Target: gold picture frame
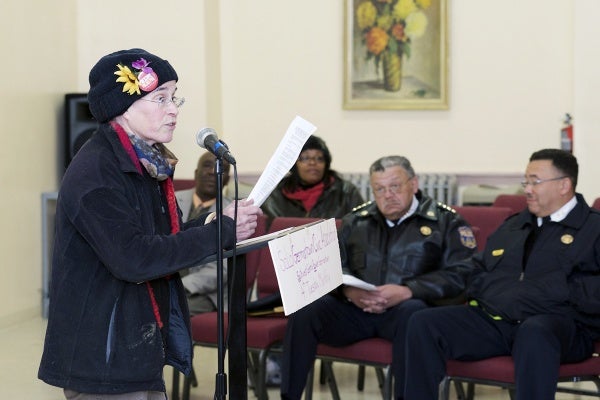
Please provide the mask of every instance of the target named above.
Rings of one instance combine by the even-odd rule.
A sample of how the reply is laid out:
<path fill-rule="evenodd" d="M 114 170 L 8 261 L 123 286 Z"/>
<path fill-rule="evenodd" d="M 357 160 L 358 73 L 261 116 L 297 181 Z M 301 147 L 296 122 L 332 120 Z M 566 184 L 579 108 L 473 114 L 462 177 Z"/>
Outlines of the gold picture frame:
<path fill-rule="evenodd" d="M 423 110 L 448 109 L 448 41 L 447 0 L 345 0 L 344 19 L 344 109 L 405 110 Z"/>

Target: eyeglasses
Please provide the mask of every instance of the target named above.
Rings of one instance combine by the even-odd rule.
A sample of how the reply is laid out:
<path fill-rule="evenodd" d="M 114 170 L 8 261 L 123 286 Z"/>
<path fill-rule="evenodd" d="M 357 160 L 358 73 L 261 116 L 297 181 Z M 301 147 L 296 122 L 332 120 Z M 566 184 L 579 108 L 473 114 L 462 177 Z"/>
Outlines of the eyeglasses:
<path fill-rule="evenodd" d="M 401 183 L 397 184 L 393 184 L 389 186 L 385 187 L 386 186 L 381 186 L 373 187 L 372 189 L 375 196 L 376 197 L 381 197 L 385 195 L 388 191 L 392 194 L 396 194 L 400 193 L 405 184 L 407 183 L 415 177 L 410 177 L 405 181 Z"/>
<path fill-rule="evenodd" d="M 562 176 L 553 178 L 545 179 L 538 179 L 530 181 L 525 180 L 521 182 L 520 183 L 523 188 L 525 188 L 529 185 L 533 187 L 534 187 L 540 184 L 547 182 L 560 180 L 569 177 L 567 176 Z"/>
<path fill-rule="evenodd" d="M 311 157 L 313 156 L 301 156 L 298 158 L 298 162 L 302 163 L 307 164 L 311 162 L 314 162 L 318 164 L 321 164 L 325 163 L 325 158 L 321 156 Z"/>
<path fill-rule="evenodd" d="M 162 108 L 166 107 L 169 103 L 173 103 L 174 104 L 176 108 L 180 108 L 185 102 L 185 98 L 183 97 L 177 97 L 173 96 L 170 100 L 165 97 L 161 97 L 155 100 L 143 98 L 139 100 L 142 100 L 158 104 Z"/>

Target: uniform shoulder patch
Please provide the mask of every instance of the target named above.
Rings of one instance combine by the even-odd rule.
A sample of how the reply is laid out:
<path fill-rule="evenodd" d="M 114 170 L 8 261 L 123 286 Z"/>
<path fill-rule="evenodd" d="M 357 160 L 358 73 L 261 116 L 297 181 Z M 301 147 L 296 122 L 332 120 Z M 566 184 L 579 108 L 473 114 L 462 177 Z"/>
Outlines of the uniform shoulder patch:
<path fill-rule="evenodd" d="M 471 228 L 467 226 L 462 226 L 458 228 L 458 230 L 459 234 L 462 245 L 468 248 L 473 249 L 477 247 L 475 236 Z"/>

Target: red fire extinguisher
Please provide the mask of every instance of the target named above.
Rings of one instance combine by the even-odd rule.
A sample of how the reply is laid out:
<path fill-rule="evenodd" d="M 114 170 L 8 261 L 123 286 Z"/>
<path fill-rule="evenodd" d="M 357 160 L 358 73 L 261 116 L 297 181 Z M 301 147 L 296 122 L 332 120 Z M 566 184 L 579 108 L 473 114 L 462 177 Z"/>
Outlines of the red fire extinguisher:
<path fill-rule="evenodd" d="M 563 126 L 561 130 L 561 149 L 568 151 L 573 153 L 573 130 L 572 117 L 569 113 L 565 113 L 565 118 L 563 122 Z"/>

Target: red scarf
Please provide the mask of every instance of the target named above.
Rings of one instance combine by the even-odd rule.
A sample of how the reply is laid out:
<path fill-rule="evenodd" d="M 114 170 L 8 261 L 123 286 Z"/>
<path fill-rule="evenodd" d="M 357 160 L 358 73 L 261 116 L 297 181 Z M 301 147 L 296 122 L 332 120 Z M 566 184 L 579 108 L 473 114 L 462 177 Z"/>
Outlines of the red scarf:
<path fill-rule="evenodd" d="M 172 179 L 170 177 L 159 182 L 166 196 L 171 226 L 171 233 L 174 234 L 180 230 L 175 193 Z M 114 122 L 111 122 L 111 126 L 115 131 L 120 141 L 131 160 L 140 174 L 143 174 L 142 166 L 130 140 L 128 135 L 120 125 Z M 154 314 L 159 328 L 163 327 L 163 323 L 160 315 L 159 308 L 151 283 L 147 281 L 146 284 L 152 305 Z"/>
<path fill-rule="evenodd" d="M 321 182 L 309 188 L 304 189 L 300 188 L 293 192 L 290 192 L 284 189 L 282 192 L 285 197 L 294 200 L 300 201 L 308 214 L 312 209 L 315 205 L 323 193 L 324 189 L 324 183 L 322 180 Z"/>

